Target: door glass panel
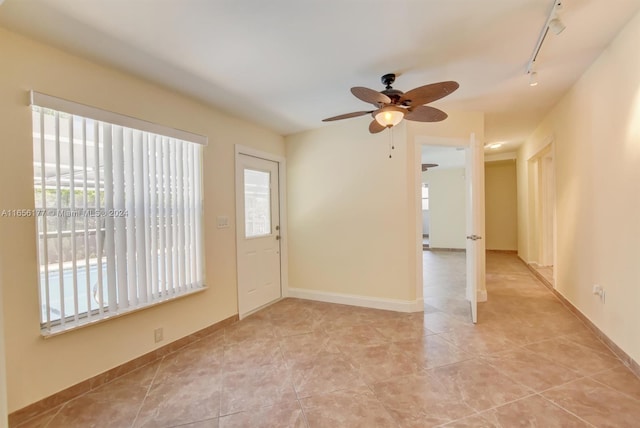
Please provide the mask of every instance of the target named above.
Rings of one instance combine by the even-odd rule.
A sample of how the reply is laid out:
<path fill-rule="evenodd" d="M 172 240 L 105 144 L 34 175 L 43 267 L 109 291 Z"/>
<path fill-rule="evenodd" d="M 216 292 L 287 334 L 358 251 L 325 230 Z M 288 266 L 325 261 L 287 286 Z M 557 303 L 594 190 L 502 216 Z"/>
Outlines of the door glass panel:
<path fill-rule="evenodd" d="M 245 236 L 248 238 L 270 235 L 271 231 L 271 209 L 270 186 L 271 176 L 270 172 L 245 169 L 244 172 L 245 226 Z"/>

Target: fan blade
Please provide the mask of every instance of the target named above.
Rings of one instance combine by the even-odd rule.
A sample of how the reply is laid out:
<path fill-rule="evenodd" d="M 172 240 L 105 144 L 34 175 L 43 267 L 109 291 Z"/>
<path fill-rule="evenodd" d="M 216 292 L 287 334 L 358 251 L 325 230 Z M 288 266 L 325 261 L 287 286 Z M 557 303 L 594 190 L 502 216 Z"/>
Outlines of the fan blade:
<path fill-rule="evenodd" d="M 386 129 L 386 127 L 380 124 L 374 119 L 370 124 L 369 127 L 369 132 L 373 134 L 378 133 Z"/>
<path fill-rule="evenodd" d="M 359 112 L 354 112 L 340 115 L 328 118 L 322 120 L 323 122 L 327 122 L 332 121 L 345 119 L 362 116 L 368 114 L 372 113 L 374 111 L 357 111 Z"/>
<path fill-rule="evenodd" d="M 412 121 L 425 122 L 437 122 L 445 120 L 448 116 L 446 113 L 436 108 L 429 106 L 417 106 L 417 107 L 409 109 L 409 113 L 404 116 L 404 119 Z"/>
<path fill-rule="evenodd" d="M 409 102 L 409 106 L 416 106 L 426 104 L 442 98 L 450 94 L 459 88 L 459 84 L 454 81 L 445 81 L 415 88 L 403 94 L 400 99 L 399 103 Z"/>
<path fill-rule="evenodd" d="M 352 94 L 361 100 L 368 103 L 374 104 L 374 105 L 391 103 L 391 100 L 388 96 L 374 90 L 364 87 L 352 87 L 351 90 Z"/>

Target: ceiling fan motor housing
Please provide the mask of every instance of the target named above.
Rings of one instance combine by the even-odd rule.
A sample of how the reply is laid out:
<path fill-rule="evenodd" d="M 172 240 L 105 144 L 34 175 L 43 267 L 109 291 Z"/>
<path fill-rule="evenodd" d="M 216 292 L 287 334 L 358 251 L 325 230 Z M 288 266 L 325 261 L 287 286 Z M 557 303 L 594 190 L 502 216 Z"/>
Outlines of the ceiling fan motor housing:
<path fill-rule="evenodd" d="M 405 93 L 401 91 L 396 89 L 391 86 L 395 81 L 396 75 L 392 73 L 386 74 L 381 77 L 381 82 L 385 85 L 386 89 L 380 92 L 386 95 L 391 99 L 393 105 L 404 105 L 399 103 L 401 96 Z M 380 103 L 376 104 L 376 106 L 381 107 Z"/>
<path fill-rule="evenodd" d="M 381 82 L 388 88 L 386 89 L 390 89 L 392 84 L 394 83 L 396 76 L 394 73 L 388 73 L 390 74 L 386 74 L 381 77 Z"/>

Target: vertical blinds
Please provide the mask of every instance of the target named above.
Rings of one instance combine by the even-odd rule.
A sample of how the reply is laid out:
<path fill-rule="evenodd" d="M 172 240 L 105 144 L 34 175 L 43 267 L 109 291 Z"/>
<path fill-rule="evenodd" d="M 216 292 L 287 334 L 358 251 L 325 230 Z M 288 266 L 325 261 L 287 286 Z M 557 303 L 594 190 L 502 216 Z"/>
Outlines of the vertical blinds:
<path fill-rule="evenodd" d="M 51 97 L 38 99 L 35 95 L 32 104 L 33 113 L 34 175 L 40 275 L 41 325 L 43 334 L 48 335 L 135 310 L 196 291 L 204 287 L 202 227 L 202 136 L 193 136 L 196 142 L 122 125 L 126 122 L 145 128 L 148 123 L 127 117 L 107 123 L 99 119 L 102 111 Z M 72 104 L 67 110 L 89 113 L 85 116 L 51 108 L 50 99 Z M 181 137 L 190 136 L 183 131 L 176 131 Z M 167 127 L 166 134 L 174 132 Z"/>

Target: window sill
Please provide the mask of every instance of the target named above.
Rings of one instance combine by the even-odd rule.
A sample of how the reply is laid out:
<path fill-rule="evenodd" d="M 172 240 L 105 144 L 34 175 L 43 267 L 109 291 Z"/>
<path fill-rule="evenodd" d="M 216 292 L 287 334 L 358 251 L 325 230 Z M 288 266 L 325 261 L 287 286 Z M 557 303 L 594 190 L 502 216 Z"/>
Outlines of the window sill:
<path fill-rule="evenodd" d="M 50 329 L 41 329 L 40 334 L 45 340 L 62 334 L 98 324 L 145 310 L 169 302 L 173 302 L 192 295 L 200 293 L 208 289 L 207 285 L 202 287 L 176 296 L 168 297 L 164 299 L 156 301 L 147 305 L 114 312 L 101 318 L 88 318 L 77 324 L 70 325 L 70 324 L 52 326 Z"/>

